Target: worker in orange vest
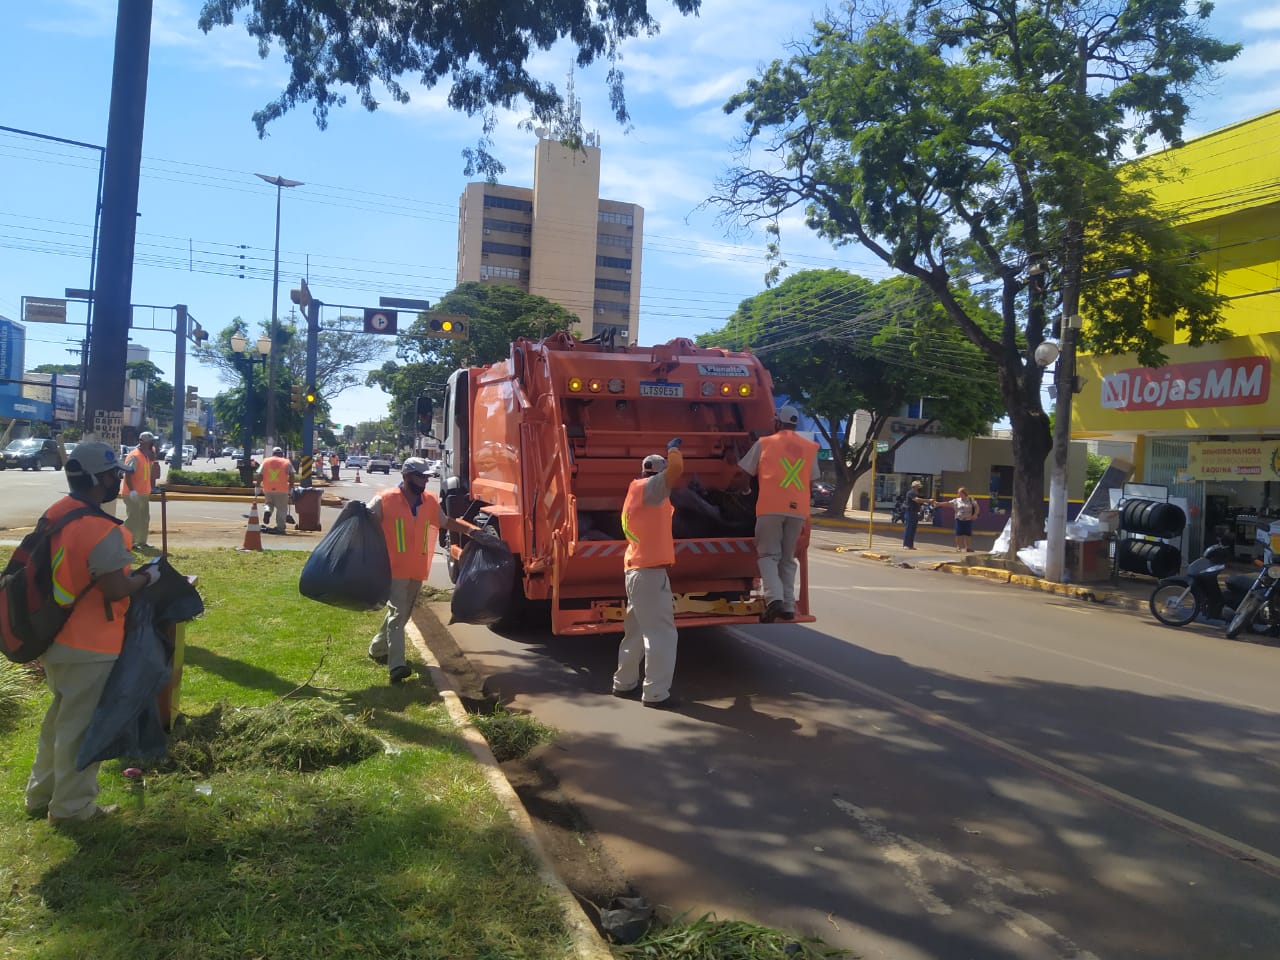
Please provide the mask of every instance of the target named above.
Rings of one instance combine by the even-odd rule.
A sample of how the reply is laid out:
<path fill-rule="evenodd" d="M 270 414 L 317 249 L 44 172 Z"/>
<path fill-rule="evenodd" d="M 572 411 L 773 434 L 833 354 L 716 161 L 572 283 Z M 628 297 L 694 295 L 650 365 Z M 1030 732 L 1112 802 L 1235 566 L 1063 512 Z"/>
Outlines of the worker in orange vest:
<path fill-rule="evenodd" d="M 795 432 L 799 417 L 798 411 L 790 405 L 782 405 L 776 415 L 775 432 L 756 441 L 739 462 L 737 467 L 745 474 L 758 477 L 757 521 L 755 529 L 758 564 L 767 603 L 761 620 L 766 623 L 794 618 L 795 581 L 797 570 L 796 549 L 804 525 L 809 518 L 812 472 L 819 445 Z"/>
<path fill-rule="evenodd" d="M 130 597 L 160 578 L 157 564 L 132 574 L 131 536 L 122 523 L 102 510 L 102 505 L 118 498 L 122 478 L 134 472 L 132 463 L 119 463 L 115 449 L 104 443 L 89 440 L 74 447 L 64 468 L 71 494 L 58 500 L 43 514 L 52 524 L 74 510 L 87 510 L 53 535 L 51 554 L 57 558 L 53 570 L 53 597 L 61 607 L 73 607 L 70 616 L 40 660 L 53 697 L 40 730 L 36 753 L 25 793 L 25 805 L 29 816 L 46 814 L 52 824 L 87 821 L 112 812 L 116 807 L 96 804 L 98 762 L 77 771 L 76 758 L 113 667 L 122 650 Z"/>
<path fill-rule="evenodd" d="M 429 464 L 424 458 L 410 457 L 401 465 L 402 481 L 397 487 L 382 490 L 366 503 L 369 512 L 382 531 L 390 560 L 391 574 L 389 597 L 383 622 L 369 645 L 368 654 L 371 659 L 388 667 L 390 684 L 397 684 L 409 678 L 413 673 L 406 660 L 405 627 L 422 586 L 429 573 L 436 538 L 431 535 L 433 524 L 463 535 L 475 533 L 477 529 L 443 514 L 437 496 L 427 490 Z M 474 539 L 483 545 L 488 541 L 498 544 L 497 538 L 480 537 Z"/>
<path fill-rule="evenodd" d="M 330 468 L 332 481 L 337 481 L 339 478 L 339 470 L 340 462 L 337 452 L 330 452 L 328 459 L 328 463 Z"/>
<path fill-rule="evenodd" d="M 152 432 L 142 432 L 134 449 L 130 451 L 126 458 L 129 469 L 125 474 L 126 495 L 125 499 L 126 517 L 124 523 L 132 538 L 133 550 L 148 551 L 150 498 L 153 488 L 153 478 L 152 463 L 157 460 L 157 438 Z"/>
<path fill-rule="evenodd" d="M 285 526 L 288 513 L 289 494 L 295 469 L 291 461 L 284 457 L 284 450 L 277 445 L 272 451 L 272 455 L 264 459 L 257 473 L 257 478 L 266 503 L 263 522 L 262 532 L 283 535 L 286 531 Z M 275 527 L 267 528 L 273 515 L 275 519 Z"/>
<path fill-rule="evenodd" d="M 614 696 L 630 697 L 639 689 L 644 706 L 667 710 L 680 704 L 670 691 L 676 660 L 678 636 L 675 624 L 673 599 L 668 570 L 675 562 L 670 491 L 684 473 L 680 438 L 673 438 L 668 445 L 666 459 L 656 453 L 643 458 L 641 477 L 630 482 L 622 507 L 622 526 L 628 544 L 624 556 L 624 572 L 627 601 L 623 639 L 620 643 L 617 668 L 611 684 Z M 640 670 L 643 661 L 644 679 L 641 687 Z"/>

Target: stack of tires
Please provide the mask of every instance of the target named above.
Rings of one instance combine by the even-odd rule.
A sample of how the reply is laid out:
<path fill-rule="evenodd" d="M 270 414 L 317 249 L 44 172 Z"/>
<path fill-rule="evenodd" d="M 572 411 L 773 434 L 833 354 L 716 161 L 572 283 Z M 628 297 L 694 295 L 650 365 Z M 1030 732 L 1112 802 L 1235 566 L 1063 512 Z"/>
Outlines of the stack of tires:
<path fill-rule="evenodd" d="M 1120 514 L 1120 531 L 1155 538 L 1173 538 L 1181 536 L 1186 525 L 1186 515 L 1179 506 L 1162 501 L 1130 499 L 1123 504 Z M 1176 575 L 1181 567 L 1181 550 L 1172 544 L 1152 540 L 1125 538 L 1116 543 L 1118 568 L 1130 572 L 1160 578 Z"/>

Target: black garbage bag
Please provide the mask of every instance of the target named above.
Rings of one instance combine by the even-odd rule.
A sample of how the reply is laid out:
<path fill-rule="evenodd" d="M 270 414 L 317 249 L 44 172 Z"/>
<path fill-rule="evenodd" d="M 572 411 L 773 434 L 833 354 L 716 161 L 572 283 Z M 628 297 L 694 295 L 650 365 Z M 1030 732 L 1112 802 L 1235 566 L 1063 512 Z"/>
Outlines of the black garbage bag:
<path fill-rule="evenodd" d="M 483 625 L 495 624 L 506 614 L 515 583 L 516 569 L 515 559 L 506 543 L 497 537 L 487 535 L 470 539 L 461 552 L 457 577 L 451 600 L 451 623 L 465 623 Z"/>
<path fill-rule="evenodd" d="M 204 611 L 203 600 L 191 582 L 163 559 L 157 561 L 161 571 L 161 579 L 132 597 L 126 620 L 125 639 L 120 657 L 116 660 L 76 759 L 78 770 L 96 762 L 122 757 L 149 759 L 165 755 L 169 742 L 157 697 L 172 680 L 173 650 L 166 635 L 168 626 L 193 619 Z"/>
<path fill-rule="evenodd" d="M 329 531 L 313 550 L 300 575 L 299 590 L 303 596 L 329 605 L 356 610 L 374 609 L 385 605 L 388 599 L 391 576 L 390 562 L 382 532 L 363 502 L 353 501 L 346 505 Z"/>

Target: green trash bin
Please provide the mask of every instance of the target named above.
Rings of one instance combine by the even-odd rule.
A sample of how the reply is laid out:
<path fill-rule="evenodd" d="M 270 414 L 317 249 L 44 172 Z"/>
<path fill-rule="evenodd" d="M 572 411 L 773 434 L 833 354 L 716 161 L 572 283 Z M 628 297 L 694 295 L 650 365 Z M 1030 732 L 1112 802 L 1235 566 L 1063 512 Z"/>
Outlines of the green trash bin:
<path fill-rule="evenodd" d="M 297 531 L 321 531 L 320 508 L 322 496 L 322 490 L 316 487 L 294 487 L 292 499 L 297 511 Z"/>

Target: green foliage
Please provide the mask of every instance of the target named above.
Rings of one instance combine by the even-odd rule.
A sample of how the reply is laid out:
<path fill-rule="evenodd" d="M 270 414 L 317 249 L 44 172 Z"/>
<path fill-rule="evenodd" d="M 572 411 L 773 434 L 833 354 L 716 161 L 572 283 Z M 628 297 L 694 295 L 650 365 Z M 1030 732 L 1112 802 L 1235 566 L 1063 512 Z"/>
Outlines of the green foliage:
<path fill-rule="evenodd" d="M 907 404 L 926 397 L 940 398 L 936 423 L 945 436 L 968 437 L 985 431 L 1002 412 L 993 365 L 949 324 L 937 301 L 920 282 L 902 277 L 874 282 L 837 269 L 799 272 L 741 304 L 723 329 L 698 338 L 704 344 L 751 350 L 761 357 L 773 378 L 775 388 L 817 422 L 818 429 L 833 452 L 839 490 L 830 512 L 841 513 L 855 480 L 870 468 L 874 442 L 887 422 Z M 861 410 L 871 413 L 870 430 L 855 447 L 847 442 L 854 413 Z M 931 420 L 896 439 L 894 449 L 935 422 Z"/>
<path fill-rule="evenodd" d="M 380 369 L 368 374 L 367 385 L 378 387 L 391 394 L 391 410 L 401 413 L 412 410 L 418 396 L 428 396 L 438 401 L 443 400 L 445 383 L 453 372 L 463 366 L 482 365 L 506 359 L 510 353 L 510 344 L 521 336 L 535 340 L 575 327 L 578 318 L 565 308 L 540 296 L 528 294 L 511 284 L 466 282 L 445 295 L 434 307 L 438 312 L 462 314 L 469 318 L 469 334 L 466 340 L 441 339 L 428 334 L 426 315 L 422 315 L 398 338 L 396 350 L 400 363 L 389 361 Z"/>
<path fill-rule="evenodd" d="M 1110 462 L 1110 458 L 1090 451 L 1087 455 L 1087 464 L 1083 497 L 1086 501 L 1091 494 L 1105 472 Z"/>
<path fill-rule="evenodd" d="M 240 489 L 242 485 L 239 473 L 227 470 L 211 472 L 205 471 L 171 470 L 166 478 L 166 485 L 178 485 L 220 488 L 233 488 Z"/>
<path fill-rule="evenodd" d="M 1160 342 L 1145 321 L 1152 316 L 1171 317 L 1193 344 L 1222 336 L 1220 303 L 1194 241 L 1174 229 L 1121 161 L 1156 136 L 1170 142 L 1180 134 L 1191 90 L 1240 49 L 1203 35 L 1208 5 L 1186 7 L 1178 0 L 1106 0 L 1092 6 L 917 0 L 903 17 L 879 15 L 864 19 L 849 5 L 840 18 L 815 23 L 813 35 L 788 61 L 776 60 L 725 105 L 726 112 L 743 111 L 747 142 L 766 137 L 770 169 L 737 168 L 724 177 L 717 200 L 734 216 L 775 225 L 790 211 L 802 212 L 808 227 L 837 246 L 856 242 L 894 270 L 915 278 L 932 291 L 952 325 L 992 360 L 1012 427 L 1016 466 L 1013 547 L 1028 543 L 1041 531 L 1043 462 L 1052 444 L 1039 394 L 1044 372 L 1030 358 L 1049 330 L 1054 311 L 1079 312 L 1089 320 L 1085 344 L 1097 350 L 1135 351 L 1144 364 L 1160 360 Z M 990 329 L 972 307 L 980 301 L 997 309 L 999 324 Z M 1110 279 L 1118 267 L 1138 270 L 1131 284 Z"/>
<path fill-rule="evenodd" d="M 524 757 L 537 746 L 553 739 L 556 731 L 529 715 L 510 711 L 498 704 L 490 713 L 478 713 L 471 716 L 472 721 L 488 743 L 496 759 L 500 762 Z"/>
<path fill-rule="evenodd" d="M 411 97 L 399 80 L 408 75 L 429 89 L 451 77 L 448 105 L 471 116 L 484 115 L 484 134 L 476 151 L 469 151 L 468 177 L 477 171 L 492 178 L 503 168 L 488 152 L 498 110 L 511 110 L 526 101 L 536 122 L 550 122 L 565 106 L 555 86 L 529 73 L 530 60 L 564 40 L 574 49 L 573 63 L 583 69 L 603 56 L 611 64 L 607 77 L 610 103 L 620 125 L 628 122 L 619 47 L 627 38 L 656 33 L 659 26 L 643 2 L 596 4 L 513 4 L 489 0 L 444 0 L 388 4 L 375 0 L 334 0 L 321 4 L 290 1 L 265 3 L 258 0 L 206 0 L 198 20 L 202 30 L 232 25 L 243 9 L 245 29 L 257 40 L 264 59 L 272 50 L 280 52 L 289 66 L 287 85 L 277 98 L 252 117 L 261 137 L 269 123 L 300 104 L 310 103 L 319 128 L 326 128 L 329 109 L 344 105 L 348 88 L 355 91 L 366 110 L 376 110 L 382 89 L 397 103 L 407 103 Z M 701 0 L 670 0 L 682 15 L 697 12 Z"/>
<path fill-rule="evenodd" d="M 717 921 L 709 914 L 691 922 L 679 917 L 671 924 L 652 930 L 632 944 L 614 947 L 615 954 L 628 960 L 847 960 L 853 956 L 846 950 L 828 947 L 816 938 L 799 939 L 777 930 L 744 921 Z"/>
<path fill-rule="evenodd" d="M 20 715 L 23 705 L 32 698 L 40 683 L 39 675 L 31 666 L 13 664 L 6 660 L 0 659 L 0 732 L 9 729 Z"/>

